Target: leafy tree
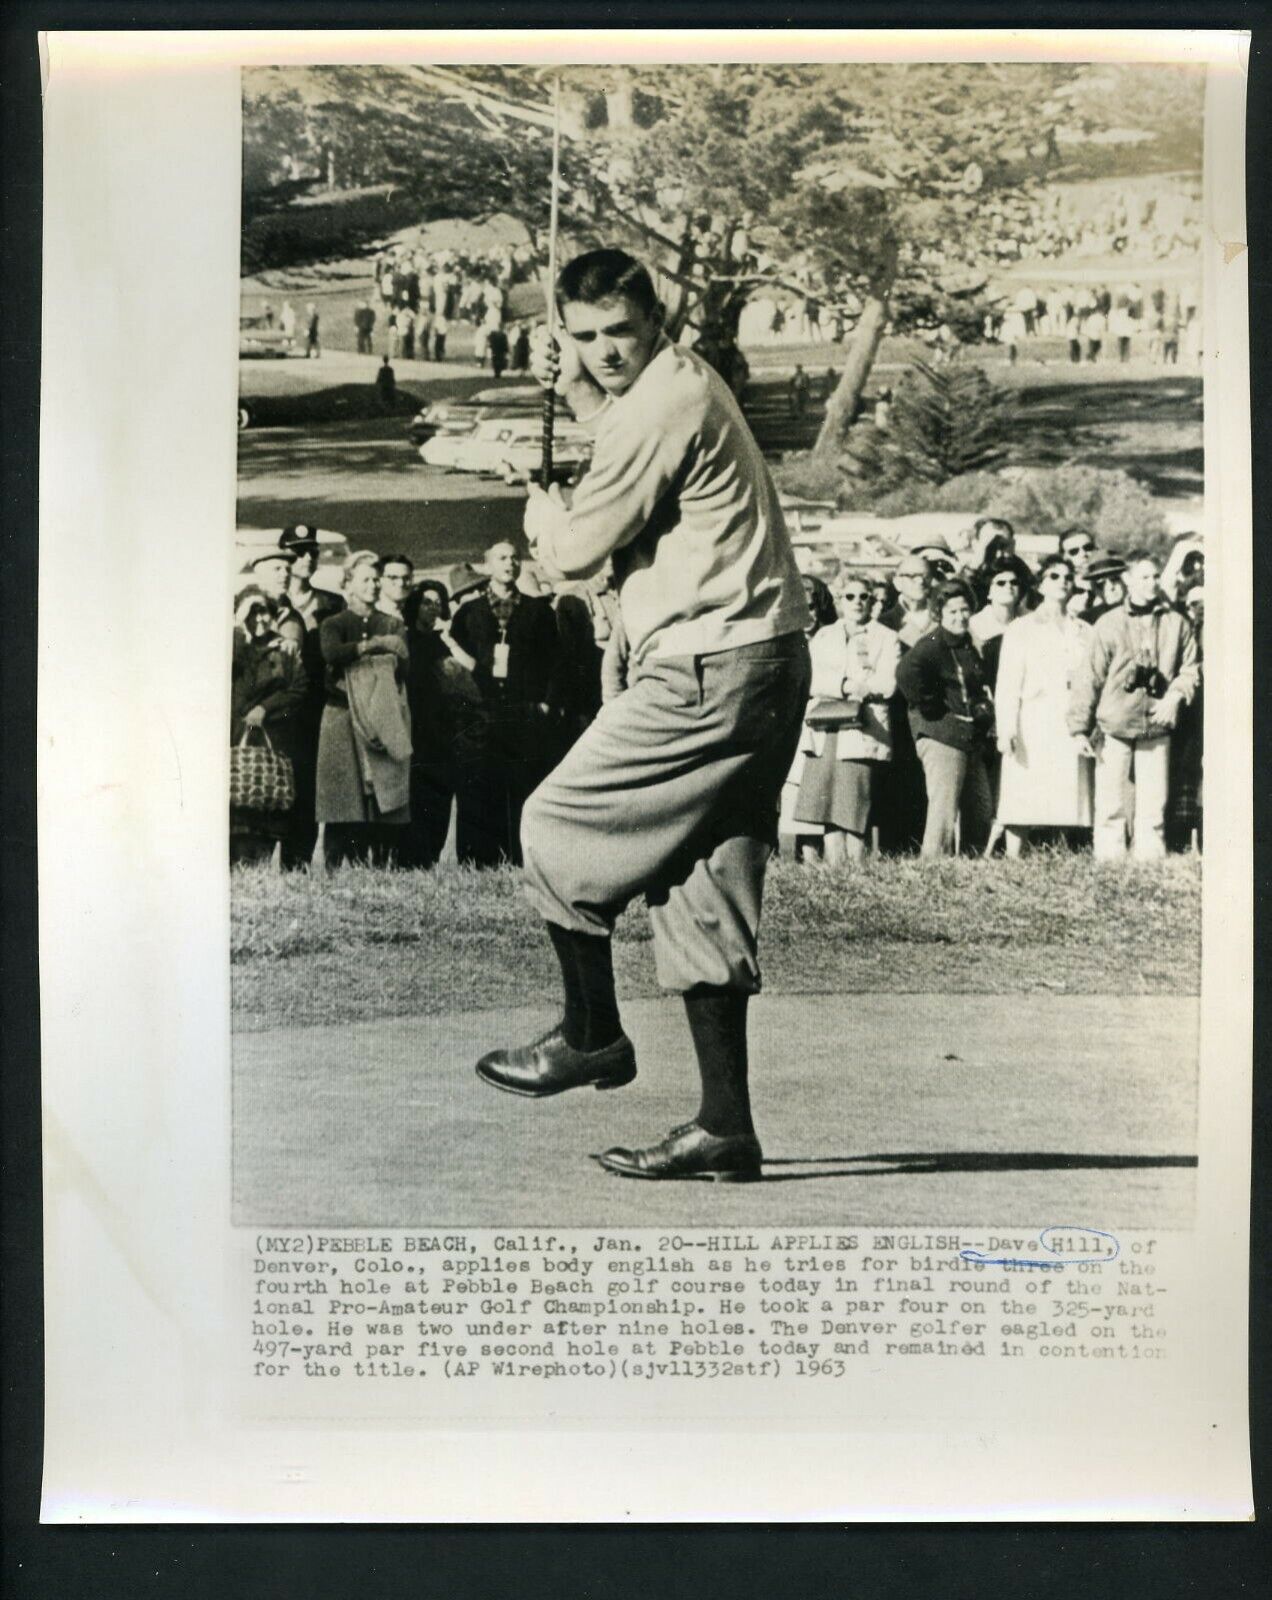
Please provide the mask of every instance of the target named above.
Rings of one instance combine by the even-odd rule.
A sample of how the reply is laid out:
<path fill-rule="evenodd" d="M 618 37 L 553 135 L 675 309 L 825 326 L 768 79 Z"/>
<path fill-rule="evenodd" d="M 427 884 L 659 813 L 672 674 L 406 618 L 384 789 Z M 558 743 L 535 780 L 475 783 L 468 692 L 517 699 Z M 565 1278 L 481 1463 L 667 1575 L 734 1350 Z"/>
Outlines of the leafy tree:
<path fill-rule="evenodd" d="M 562 224 L 569 244 L 625 243 L 658 269 L 674 333 L 694 325 L 709 345 L 729 342 L 748 298 L 772 290 L 848 307 L 853 332 L 844 369 L 814 451 L 832 460 L 855 419 L 885 327 L 936 316 L 974 337 L 977 317 L 966 310 L 984 275 L 941 265 L 951 246 L 974 262 L 995 223 L 994 201 L 1078 166 L 1095 132 L 1138 126 L 1137 171 L 1156 153 L 1188 158 L 1200 137 L 1200 74 L 1157 67 L 1095 67 L 1078 64 L 884 64 L 860 63 L 562 67 Z M 247 75 L 245 106 L 245 170 L 257 173 L 280 138 L 302 146 L 309 172 L 328 185 L 391 184 L 416 205 L 420 219 L 512 213 L 541 247 L 548 216 L 552 73 L 526 66 L 418 66 L 277 68 Z"/>

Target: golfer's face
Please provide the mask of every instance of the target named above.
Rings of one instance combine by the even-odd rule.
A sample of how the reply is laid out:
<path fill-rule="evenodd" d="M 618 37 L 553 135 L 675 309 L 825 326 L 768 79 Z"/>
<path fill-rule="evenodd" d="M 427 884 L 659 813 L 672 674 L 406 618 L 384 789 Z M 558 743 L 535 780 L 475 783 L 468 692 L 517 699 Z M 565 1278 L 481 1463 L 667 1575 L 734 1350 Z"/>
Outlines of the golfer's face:
<path fill-rule="evenodd" d="M 609 394 L 620 395 L 630 388 L 648 363 L 661 330 L 661 320 L 656 316 L 644 311 L 626 297 L 616 297 L 599 303 L 567 302 L 562 308 L 562 317 L 566 331 L 576 343 L 583 366 L 589 375 Z"/>

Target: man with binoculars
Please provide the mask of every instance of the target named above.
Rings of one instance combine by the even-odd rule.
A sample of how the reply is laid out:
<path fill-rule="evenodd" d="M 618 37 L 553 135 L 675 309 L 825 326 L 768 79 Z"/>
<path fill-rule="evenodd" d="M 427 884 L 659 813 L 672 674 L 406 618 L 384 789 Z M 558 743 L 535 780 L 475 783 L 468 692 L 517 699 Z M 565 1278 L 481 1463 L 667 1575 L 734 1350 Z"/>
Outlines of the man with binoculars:
<path fill-rule="evenodd" d="M 1125 601 L 1099 617 L 1092 628 L 1088 649 L 1072 683 L 1068 724 L 1081 753 L 1095 758 L 1094 853 L 1097 859 L 1116 859 L 1126 855 L 1130 831 L 1134 857 L 1154 860 L 1165 854 L 1164 823 L 1167 799 L 1170 740 L 1181 706 L 1193 700 L 1200 678 L 1197 643 L 1192 624 L 1169 604 L 1159 591 L 1159 566 L 1150 551 L 1134 550 L 1126 557 Z M 1133 818 L 1128 816 L 1128 797 L 1133 782 Z"/>

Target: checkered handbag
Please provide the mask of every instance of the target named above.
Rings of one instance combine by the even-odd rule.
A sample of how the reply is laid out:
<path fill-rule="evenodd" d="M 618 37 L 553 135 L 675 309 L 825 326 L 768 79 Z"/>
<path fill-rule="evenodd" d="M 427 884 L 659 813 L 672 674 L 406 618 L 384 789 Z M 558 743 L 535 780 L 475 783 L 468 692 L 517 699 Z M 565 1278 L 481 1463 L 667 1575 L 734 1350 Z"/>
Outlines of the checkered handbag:
<path fill-rule="evenodd" d="M 295 797 L 295 785 L 292 765 L 288 757 L 276 752 L 263 728 L 259 729 L 264 744 L 249 744 L 249 736 L 254 729 L 245 729 L 239 744 L 230 748 L 230 803 L 232 807 L 267 813 L 285 812 L 292 807 Z"/>

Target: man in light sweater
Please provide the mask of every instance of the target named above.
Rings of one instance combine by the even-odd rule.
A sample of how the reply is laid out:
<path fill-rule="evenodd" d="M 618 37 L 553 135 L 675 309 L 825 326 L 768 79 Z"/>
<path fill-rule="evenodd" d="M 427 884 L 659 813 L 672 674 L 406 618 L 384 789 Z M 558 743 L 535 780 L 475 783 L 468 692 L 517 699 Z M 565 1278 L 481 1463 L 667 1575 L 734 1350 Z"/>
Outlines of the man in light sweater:
<path fill-rule="evenodd" d="M 804 629 L 806 602 L 774 487 L 750 429 L 727 386 L 701 359 L 667 340 L 653 283 L 642 265 L 621 251 L 600 249 L 567 264 L 556 283 L 563 327 L 557 352 L 540 348 L 533 369 L 596 434 L 592 465 L 567 506 L 560 491 L 531 488 L 524 526 L 541 566 L 553 577 L 583 579 L 612 559 L 628 656 L 626 683 L 527 802 L 522 827 L 526 890 L 546 923 L 562 969 L 566 1000 L 563 1021 L 530 1045 L 493 1051 L 478 1063 L 477 1074 L 494 1087 L 535 1098 L 582 1086 L 618 1088 L 636 1077 L 635 1050 L 622 1029 L 615 997 L 610 938 L 617 915 L 639 893 L 649 903 L 659 982 L 683 996 L 702 1080 L 696 1118 L 646 1149 L 614 1148 L 596 1157 L 607 1170 L 633 1178 L 745 1181 L 760 1177 L 761 1152 L 752 1121 L 747 1080 L 747 1002 L 760 986 L 756 943 L 765 865 L 775 846 L 779 795 L 799 737 L 810 672 Z"/>

